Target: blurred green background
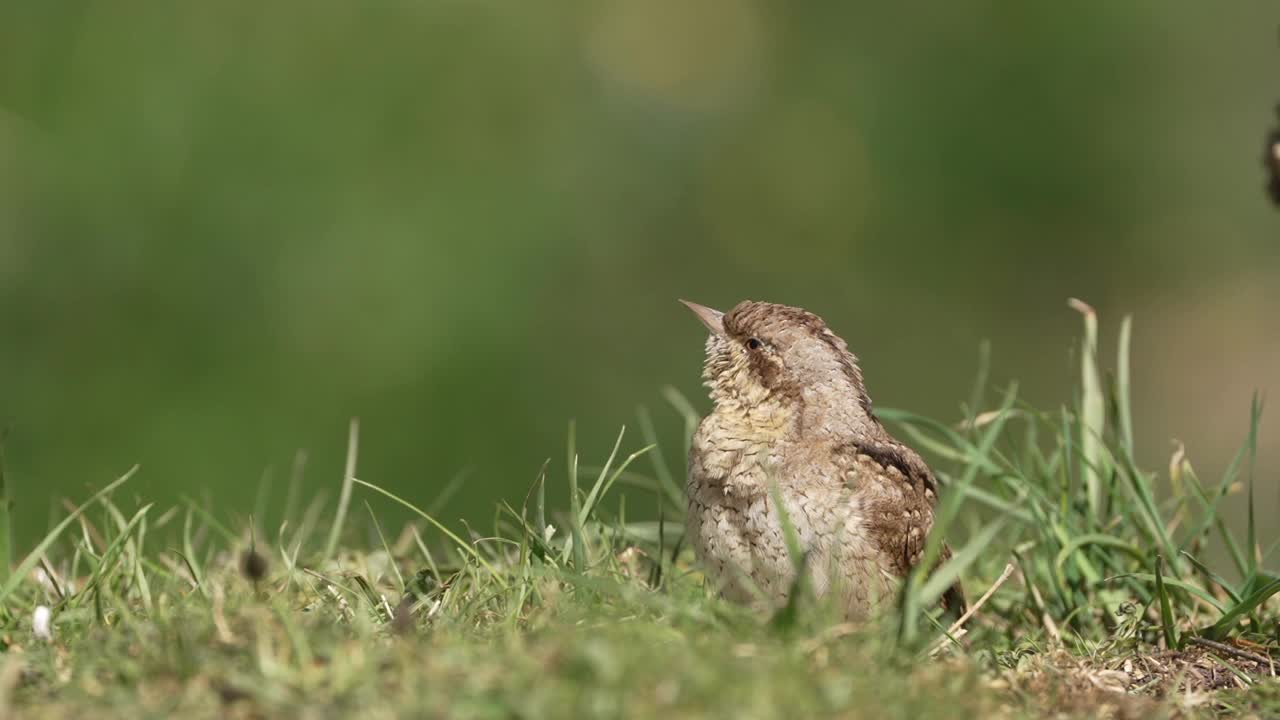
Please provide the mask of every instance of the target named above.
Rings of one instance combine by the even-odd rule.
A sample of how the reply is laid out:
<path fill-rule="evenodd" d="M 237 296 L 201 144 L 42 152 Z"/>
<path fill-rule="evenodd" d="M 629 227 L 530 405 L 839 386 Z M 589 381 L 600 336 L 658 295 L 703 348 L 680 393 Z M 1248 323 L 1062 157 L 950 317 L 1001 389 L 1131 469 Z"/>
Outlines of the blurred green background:
<path fill-rule="evenodd" d="M 703 334 L 676 297 L 727 307 L 746 297 L 802 305 L 823 315 L 861 357 L 875 402 L 954 420 L 973 380 L 981 340 L 993 342 L 993 381 L 1019 379 L 1029 400 L 1053 406 L 1070 396 L 1079 319 L 1064 303 L 1072 295 L 1100 309 L 1107 359 L 1122 314 L 1135 314 L 1134 371 L 1140 449 L 1148 467 L 1163 468 L 1176 436 L 1204 475 L 1214 477 L 1246 433 L 1249 395 L 1280 383 L 1280 214 L 1264 199 L 1260 149 L 1280 93 L 1279 7 L 1273 2 L 955 2 L 915 5 L 658 0 L 545 3 L 444 1 L 140 3 L 16 0 L 0 5 L 0 413 L 24 540 L 45 529 L 55 498 L 77 496 L 141 462 L 129 493 L 162 501 L 207 491 L 219 511 L 249 513 L 267 468 L 275 468 L 267 521 L 278 515 L 293 452 L 309 449 L 308 489 L 338 487 L 348 417 L 362 418 L 360 476 L 426 504 L 459 471 L 471 472 L 442 515 L 484 522 L 499 499 L 519 501 L 545 457 L 562 478 L 567 421 L 576 417 L 584 464 L 602 461 L 615 432 L 643 404 L 653 409 L 672 464 L 680 462 L 681 426 L 659 393 L 669 383 L 706 409 L 698 378 Z M 1280 467 L 1275 421 L 1263 416 L 1262 480 Z M 1274 482 L 1265 482 L 1263 508 L 1280 508 Z"/>

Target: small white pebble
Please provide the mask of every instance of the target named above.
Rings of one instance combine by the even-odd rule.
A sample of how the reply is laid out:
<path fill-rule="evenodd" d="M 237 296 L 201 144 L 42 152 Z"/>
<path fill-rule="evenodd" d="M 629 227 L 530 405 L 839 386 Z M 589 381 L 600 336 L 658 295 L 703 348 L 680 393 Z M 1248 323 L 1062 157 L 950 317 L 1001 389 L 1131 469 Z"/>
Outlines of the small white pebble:
<path fill-rule="evenodd" d="M 51 615 L 51 611 L 49 607 L 41 605 L 36 607 L 33 615 L 32 626 L 34 636 L 38 639 L 46 641 L 52 641 Z"/>

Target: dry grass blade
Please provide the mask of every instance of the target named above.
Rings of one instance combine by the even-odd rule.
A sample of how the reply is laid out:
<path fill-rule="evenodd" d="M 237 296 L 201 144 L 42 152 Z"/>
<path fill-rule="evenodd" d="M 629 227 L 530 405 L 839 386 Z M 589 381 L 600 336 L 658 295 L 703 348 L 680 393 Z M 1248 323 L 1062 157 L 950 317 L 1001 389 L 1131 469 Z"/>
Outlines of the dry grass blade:
<path fill-rule="evenodd" d="M 956 633 L 961 630 L 968 621 L 976 614 L 1015 571 L 1015 564 L 1007 563 L 1001 574 L 996 580 L 983 594 L 980 598 L 969 607 L 967 611 L 948 628 L 944 636 L 935 645 L 929 654 L 934 656 L 956 637 Z"/>
<path fill-rule="evenodd" d="M 329 534 L 322 558 L 326 560 L 332 557 L 335 551 L 343 529 L 351 496 L 352 486 L 355 476 L 358 455 L 359 435 L 359 418 L 353 418 L 349 425 L 347 452 L 343 480 L 338 504 L 334 521 Z"/>

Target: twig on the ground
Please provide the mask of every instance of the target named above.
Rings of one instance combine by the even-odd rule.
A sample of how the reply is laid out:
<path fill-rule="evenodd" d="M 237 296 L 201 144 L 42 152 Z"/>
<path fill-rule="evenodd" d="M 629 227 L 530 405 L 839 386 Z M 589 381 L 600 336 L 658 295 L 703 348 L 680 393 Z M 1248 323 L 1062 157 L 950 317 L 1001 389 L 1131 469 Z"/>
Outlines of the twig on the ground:
<path fill-rule="evenodd" d="M 985 604 L 998 588 L 1002 586 L 1016 569 L 1013 563 L 1007 563 L 1002 573 L 998 578 L 974 604 L 953 624 L 930 652 L 931 656 L 939 652 L 945 645 L 980 608 Z"/>
<path fill-rule="evenodd" d="M 1270 668 L 1272 664 L 1272 659 L 1231 645 L 1192 635 L 1188 640 L 1193 644 L 1242 659 L 1248 660 Z"/>

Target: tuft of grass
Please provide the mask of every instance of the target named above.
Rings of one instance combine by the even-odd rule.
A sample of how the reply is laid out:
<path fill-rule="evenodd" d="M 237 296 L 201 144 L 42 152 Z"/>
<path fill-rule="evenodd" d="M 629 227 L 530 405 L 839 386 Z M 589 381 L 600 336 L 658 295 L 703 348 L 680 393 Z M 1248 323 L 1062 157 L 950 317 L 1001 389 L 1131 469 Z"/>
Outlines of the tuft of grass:
<path fill-rule="evenodd" d="M 1163 498 L 1155 473 L 1141 469 L 1134 455 L 1129 366 L 1132 324 L 1128 317 L 1121 324 L 1114 382 L 1102 384 L 1097 349 L 1098 317 L 1086 303 L 1071 301 L 1085 319 L 1079 395 L 1073 404 L 1051 412 L 1011 403 L 1009 394 L 998 411 L 973 417 L 965 427 L 975 434 L 966 437 L 961 430 L 903 413 L 887 412 L 885 416 L 902 424 L 907 434 L 953 463 L 960 477 L 943 471 L 945 497 L 935 527 L 941 535 L 954 534 L 952 509 L 967 499 L 985 512 L 984 526 L 972 536 L 983 541 L 984 553 L 1012 556 L 1020 571 L 1024 592 L 999 598 L 1005 618 L 1039 618 L 1039 628 L 1018 624 L 1056 644 L 1070 637 L 1080 646 L 1103 639 L 1123 641 L 1132 647 L 1162 643 L 1168 650 L 1182 650 L 1187 638 L 1274 637 L 1275 615 L 1260 612 L 1280 588 L 1259 565 L 1252 486 L 1261 404 L 1256 399 L 1251 409 L 1247 441 L 1216 487 L 1206 489 L 1180 453 L 1170 465 L 1172 493 Z M 1220 502 L 1237 484 L 1242 459 L 1249 465 L 1245 486 L 1249 501 L 1243 548 L 1221 513 Z M 934 596 L 914 597 L 926 585 L 922 577 L 908 582 L 899 622 L 908 629 Z M 1229 583 L 1203 559 L 1215 532 L 1242 580 Z M 1144 622 L 1125 623 L 1116 612 L 1129 604 L 1144 608 Z M 998 535 L 989 531 L 1003 521 L 1013 526 L 1004 543 L 987 543 Z M 982 565 L 962 551 L 951 561 Z M 953 575 L 942 568 L 938 582 Z"/>
<path fill-rule="evenodd" d="M 521 502 L 500 501 L 490 528 L 452 527 L 437 518 L 442 499 L 406 497 L 356 473 L 357 424 L 350 427 L 346 470 L 331 511 L 320 492 L 302 491 L 302 453 L 291 475 L 287 519 L 273 534 L 221 519 L 196 501 L 162 511 L 150 502 L 128 507 L 112 494 L 133 471 L 70 510 L 0 585 L 0 709 L 27 717 L 245 716 L 650 717 L 795 717 L 908 718 L 1080 716 L 1210 716 L 1227 711 L 1269 716 L 1280 712 L 1274 675 L 1280 579 L 1265 569 L 1272 553 L 1259 551 L 1252 490 L 1262 402 L 1254 399 L 1245 445 L 1214 485 L 1203 484 L 1180 449 L 1168 463 L 1167 484 L 1135 458 L 1128 358 L 1133 323 L 1121 323 L 1114 376 L 1104 373 L 1098 350 L 1098 318 L 1079 302 L 1085 325 L 1077 396 L 1055 409 L 1030 408 L 1011 386 L 990 403 L 988 350 L 980 355 L 979 378 L 956 424 L 885 409 L 880 415 L 929 456 L 943 489 L 924 561 L 876 621 L 851 626 L 799 581 L 786 607 L 759 611 L 728 604 L 705 581 L 682 539 L 681 474 L 657 445 L 657 421 L 677 422 L 690 435 L 698 417 L 686 399 L 666 388 L 669 416 L 637 411 L 642 445 L 630 450 L 624 427 L 596 465 L 580 464 L 575 426 L 570 425 L 563 469 L 544 464 Z M 944 628 L 936 600 L 959 578 L 978 599 L 970 612 Z M 1222 514 L 1222 500 L 1235 488 L 1250 494 L 1242 539 Z M 399 531 L 379 523 L 376 497 L 411 509 L 415 520 Z M 547 479 L 563 472 L 571 500 L 562 514 L 547 506 Z M 31 625 L 37 606 L 52 607 L 52 640 L 36 638 Z M 626 493 L 656 500 L 656 518 L 637 518 Z M 805 562 L 791 527 L 783 527 L 799 567 Z M 1226 569 L 1207 560 L 1215 544 L 1230 558 Z M 365 503 L 367 518 L 347 512 L 356 499 Z M 957 550 L 940 565 L 944 538 Z M 342 543 L 352 537 L 368 538 L 369 547 Z"/>
<path fill-rule="evenodd" d="M 131 477 L 139 469 L 135 466 L 126 473 L 94 494 L 89 500 L 77 507 L 48 533 L 16 568 L 5 583 L 0 588 L 0 605 L 8 611 L 9 605 L 6 601 L 13 592 L 17 589 L 36 566 L 44 554 L 60 537 L 65 530 L 84 513 L 88 507 L 107 496 Z"/>

